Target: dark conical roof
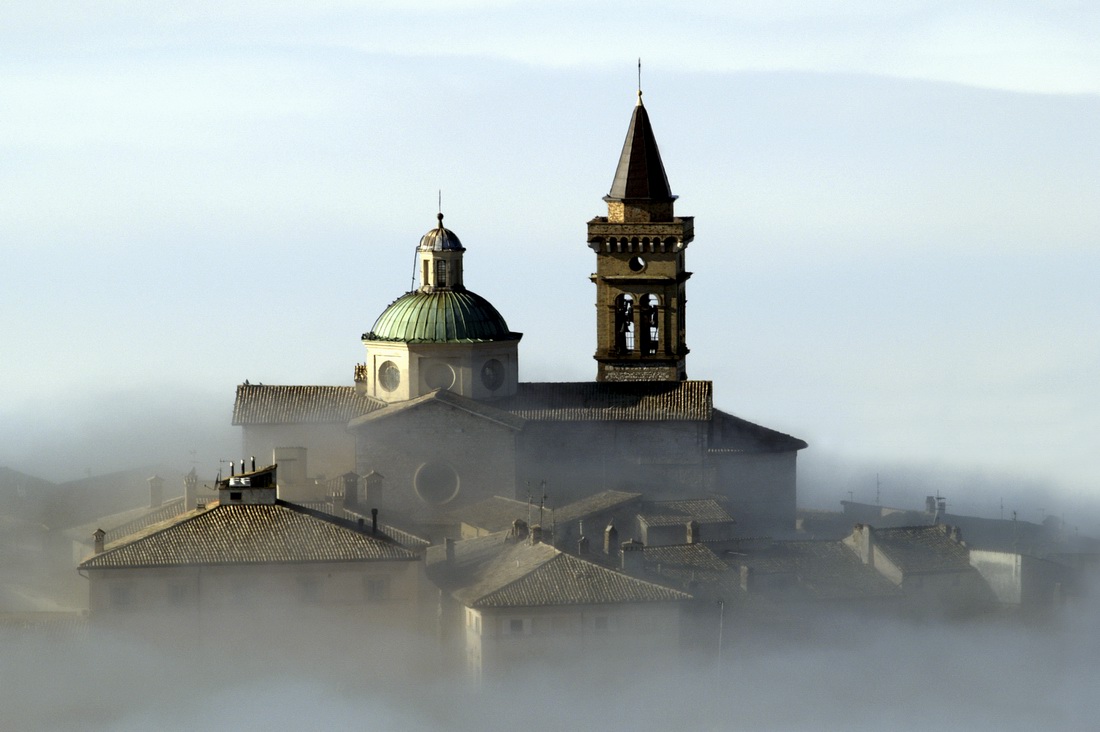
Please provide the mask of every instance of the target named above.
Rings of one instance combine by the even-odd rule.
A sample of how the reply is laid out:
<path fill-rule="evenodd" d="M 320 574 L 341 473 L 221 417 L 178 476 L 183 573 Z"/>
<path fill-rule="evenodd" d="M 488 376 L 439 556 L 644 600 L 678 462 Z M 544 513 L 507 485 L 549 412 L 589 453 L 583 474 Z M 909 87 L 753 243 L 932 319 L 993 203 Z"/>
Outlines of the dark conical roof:
<path fill-rule="evenodd" d="M 674 200 L 648 116 L 639 92 L 638 102 L 633 113 L 611 189 L 605 200 L 624 200 L 664 202 Z"/>

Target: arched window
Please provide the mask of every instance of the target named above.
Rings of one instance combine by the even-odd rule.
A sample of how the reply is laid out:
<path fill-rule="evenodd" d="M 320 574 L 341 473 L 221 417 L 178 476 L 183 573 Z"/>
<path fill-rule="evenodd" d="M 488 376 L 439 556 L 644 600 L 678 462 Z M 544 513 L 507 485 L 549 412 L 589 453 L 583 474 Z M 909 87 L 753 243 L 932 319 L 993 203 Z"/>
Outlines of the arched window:
<path fill-rule="evenodd" d="M 660 301 L 658 296 L 654 294 L 648 294 L 643 297 L 639 309 L 639 325 L 641 340 L 641 355 L 654 355 L 658 352 L 659 344 L 659 309 Z"/>
<path fill-rule="evenodd" d="M 435 261 L 435 287 L 447 287 L 447 261 L 440 259 Z"/>
<path fill-rule="evenodd" d="M 623 354 L 633 352 L 635 347 L 634 314 L 634 297 L 629 294 L 623 294 L 616 299 L 615 318 L 615 341 L 618 352 Z"/>

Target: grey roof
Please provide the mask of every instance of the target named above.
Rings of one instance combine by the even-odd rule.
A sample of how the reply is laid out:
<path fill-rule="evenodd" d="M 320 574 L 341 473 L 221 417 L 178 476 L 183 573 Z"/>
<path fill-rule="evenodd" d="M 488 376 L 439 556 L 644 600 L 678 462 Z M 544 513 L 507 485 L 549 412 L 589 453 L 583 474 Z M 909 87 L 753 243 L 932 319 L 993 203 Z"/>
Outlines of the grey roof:
<path fill-rule="evenodd" d="M 902 591 L 872 567 L 863 563 L 858 556 L 840 541 L 791 541 L 776 543 L 769 548 L 739 559 L 738 564 L 750 566 L 757 575 L 789 575 L 795 580 L 798 593 L 809 599 L 826 600 L 893 598 L 901 596 Z"/>
<path fill-rule="evenodd" d="M 538 509 L 532 507 L 526 502 L 499 496 L 495 496 L 479 502 L 452 510 L 446 515 L 450 520 L 490 532 L 498 532 L 510 528 L 516 519 L 527 520 L 530 511 Z"/>
<path fill-rule="evenodd" d="M 183 496 L 162 502 L 158 507 L 140 507 L 97 519 L 65 531 L 66 537 L 91 544 L 93 533 L 99 528 L 105 532 L 105 541 L 109 543 L 181 514 L 185 509 Z"/>
<path fill-rule="evenodd" d="M 650 526 L 683 524 L 693 520 L 701 524 L 714 523 L 731 523 L 735 521 L 722 502 L 714 498 L 693 499 L 647 502 L 643 504 L 639 518 Z"/>
<path fill-rule="evenodd" d="M 582 520 L 590 516 L 621 507 L 640 501 L 642 494 L 613 490 L 606 490 L 577 500 L 554 510 L 553 519 L 561 524 Z"/>
<path fill-rule="evenodd" d="M 346 423 L 355 417 L 385 407 L 385 402 L 358 393 L 354 387 L 328 386 L 256 385 L 244 384 L 237 387 L 232 424 L 237 425 L 259 424 Z"/>
<path fill-rule="evenodd" d="M 519 383 L 516 395 L 495 401 L 495 406 L 528 420 L 552 421 L 706 421 L 712 418 L 712 385 L 710 381 L 681 381 L 677 382 L 551 382 Z"/>
<path fill-rule="evenodd" d="M 319 562 L 344 562 L 417 559 L 416 554 L 385 535 L 361 531 L 355 524 L 291 503 L 279 501 L 266 505 L 216 505 L 212 508 L 188 512 L 168 521 L 149 527 L 143 532 L 106 546 L 105 551 L 81 562 L 80 569 L 105 569 L 207 565 L 273 564 Z"/>
<path fill-rule="evenodd" d="M 416 398 L 388 405 L 357 417 L 350 422 L 349 427 L 355 428 L 368 423 L 418 408 L 426 404 L 442 404 L 497 423 L 514 430 L 520 430 L 524 423 L 523 419 L 498 408 L 499 402 L 485 403 L 445 390 L 437 390 Z"/>
<path fill-rule="evenodd" d="M 716 409 L 711 427 L 708 451 L 713 454 L 726 453 L 761 452 L 783 452 L 803 449 L 808 446 L 806 442 L 793 436 L 770 429 Z"/>
<path fill-rule="evenodd" d="M 888 559 L 904 573 L 926 573 L 971 571 L 968 546 L 951 537 L 952 527 L 941 524 L 930 526 L 919 526 L 873 529 L 875 551 L 884 553 Z"/>
<path fill-rule="evenodd" d="M 455 560 L 449 564 L 445 561 L 445 547 L 434 547 L 429 550 L 429 572 L 436 582 L 451 591 L 454 597 L 467 606 L 477 608 L 529 607 L 677 601 L 692 599 L 690 595 L 607 568 L 564 553 L 547 544 L 510 541 L 506 531 L 485 537 L 455 542 Z"/>
<path fill-rule="evenodd" d="M 648 201 L 661 202 L 674 200 L 648 116 L 639 92 L 638 102 L 633 112 L 611 188 L 606 200 Z"/>

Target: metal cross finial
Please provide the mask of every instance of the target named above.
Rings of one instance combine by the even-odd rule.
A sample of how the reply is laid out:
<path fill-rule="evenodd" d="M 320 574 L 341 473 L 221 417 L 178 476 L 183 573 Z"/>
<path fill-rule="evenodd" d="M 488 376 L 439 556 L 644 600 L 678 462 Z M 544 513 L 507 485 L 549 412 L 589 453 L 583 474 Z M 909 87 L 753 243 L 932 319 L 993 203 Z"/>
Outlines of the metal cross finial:
<path fill-rule="evenodd" d="M 638 87 L 637 91 L 638 97 L 638 105 L 641 105 L 642 101 L 641 74 L 641 60 L 639 56 L 637 65 L 638 81 Z"/>

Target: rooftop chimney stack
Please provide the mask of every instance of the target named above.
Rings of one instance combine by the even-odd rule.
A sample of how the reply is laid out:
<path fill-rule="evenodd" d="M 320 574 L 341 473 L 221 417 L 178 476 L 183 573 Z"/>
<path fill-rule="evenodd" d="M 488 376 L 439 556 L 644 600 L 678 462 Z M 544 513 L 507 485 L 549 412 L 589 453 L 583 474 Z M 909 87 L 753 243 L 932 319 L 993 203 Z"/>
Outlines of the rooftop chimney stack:
<path fill-rule="evenodd" d="M 150 508 L 157 508 L 161 506 L 163 502 L 164 488 L 164 479 L 155 474 L 148 479 L 150 490 Z"/>
<path fill-rule="evenodd" d="M 455 560 L 455 540 L 449 537 L 444 539 L 446 563 L 453 564 Z"/>
<path fill-rule="evenodd" d="M 693 545 L 699 542 L 700 538 L 700 527 L 698 521 L 692 520 L 686 523 L 686 544 Z"/>
<path fill-rule="evenodd" d="M 643 569 L 644 551 L 644 544 L 634 539 L 621 543 L 621 566 L 624 571 L 633 572 L 638 572 Z"/>
<path fill-rule="evenodd" d="M 379 510 L 376 508 L 371 508 L 371 515 L 372 521 L 371 528 L 372 534 L 377 534 L 378 530 L 378 516 Z"/>
<path fill-rule="evenodd" d="M 518 543 L 525 540 L 528 534 L 528 526 L 526 522 L 521 519 L 514 519 L 511 532 L 511 538 L 513 542 Z"/>
<path fill-rule="evenodd" d="M 184 488 L 185 510 L 189 511 L 195 509 L 197 505 L 197 493 L 198 481 L 197 474 L 193 466 L 192 468 L 184 477 Z"/>
<path fill-rule="evenodd" d="M 349 471 L 343 475 L 344 509 L 357 512 L 359 504 L 359 477 L 357 473 Z"/>
<path fill-rule="evenodd" d="M 530 527 L 529 537 L 531 546 L 542 542 L 543 538 L 541 525 L 536 524 Z"/>
<path fill-rule="evenodd" d="M 95 554 L 99 554 L 104 551 L 105 541 L 105 531 L 98 527 L 97 530 L 93 533 L 94 545 L 94 550 Z"/>
<path fill-rule="evenodd" d="M 604 532 L 604 545 L 603 550 L 605 555 L 610 556 L 614 556 L 618 547 L 618 540 L 619 534 L 612 521 L 607 526 Z"/>

